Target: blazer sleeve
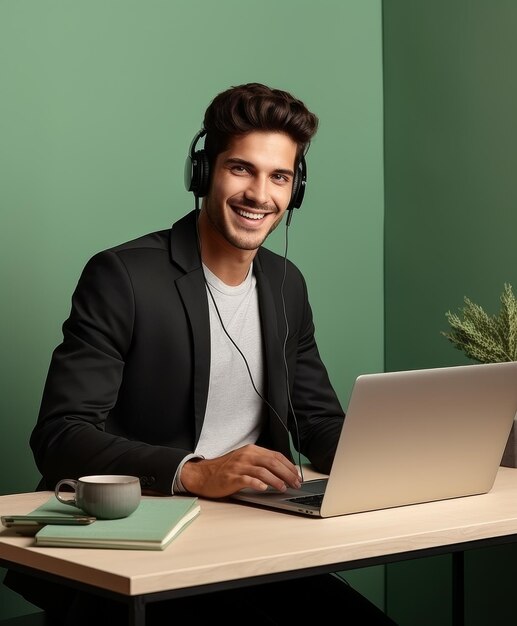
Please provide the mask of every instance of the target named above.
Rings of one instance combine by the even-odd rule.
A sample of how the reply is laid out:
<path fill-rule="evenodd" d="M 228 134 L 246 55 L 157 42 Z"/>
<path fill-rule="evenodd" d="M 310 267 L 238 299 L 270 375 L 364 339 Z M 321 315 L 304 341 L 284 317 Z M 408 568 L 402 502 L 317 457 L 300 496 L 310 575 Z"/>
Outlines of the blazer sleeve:
<path fill-rule="evenodd" d="M 105 251 L 93 257 L 85 267 L 73 296 L 70 316 L 63 326 L 63 340 L 53 353 L 45 386 L 38 420 L 30 439 L 35 461 L 43 477 L 40 488 L 52 488 L 59 478 L 101 473 L 126 474 L 139 476 L 142 486 L 170 495 L 175 471 L 181 460 L 189 451 L 130 440 L 105 431 L 105 426 L 110 411 L 116 403 L 124 369 L 125 360 L 131 348 L 135 318 L 135 304 L 130 278 L 123 263 L 114 251 Z"/>

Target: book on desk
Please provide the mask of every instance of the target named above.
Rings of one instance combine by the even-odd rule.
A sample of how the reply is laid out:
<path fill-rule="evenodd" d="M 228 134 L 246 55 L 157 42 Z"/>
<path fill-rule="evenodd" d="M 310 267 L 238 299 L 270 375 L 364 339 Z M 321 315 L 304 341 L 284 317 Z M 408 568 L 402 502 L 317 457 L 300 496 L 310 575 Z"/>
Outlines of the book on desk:
<path fill-rule="evenodd" d="M 135 511 L 129 517 L 113 520 L 99 520 L 87 525 L 58 525 L 48 524 L 35 534 L 35 543 L 36 547 L 69 547 L 148 550 L 164 550 L 180 532 L 184 530 L 200 513 L 200 505 L 196 497 L 170 496 L 172 497 L 161 497 L 143 498 Z M 53 495 L 47 502 L 33 511 L 31 515 L 54 514 L 74 516 L 82 511 L 70 505 L 62 505 Z"/>

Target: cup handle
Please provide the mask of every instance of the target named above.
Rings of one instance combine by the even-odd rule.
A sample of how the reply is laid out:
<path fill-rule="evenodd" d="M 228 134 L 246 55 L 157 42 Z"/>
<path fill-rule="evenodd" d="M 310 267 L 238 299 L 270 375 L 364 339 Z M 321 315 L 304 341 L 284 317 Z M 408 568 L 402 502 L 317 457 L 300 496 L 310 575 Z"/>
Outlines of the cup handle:
<path fill-rule="evenodd" d="M 59 502 L 63 503 L 68 505 L 77 506 L 77 502 L 76 500 L 75 493 L 73 498 L 67 499 L 62 498 L 59 492 L 62 485 L 69 485 L 75 492 L 77 487 L 78 481 L 73 479 L 62 479 L 56 484 L 55 491 L 55 496 Z"/>

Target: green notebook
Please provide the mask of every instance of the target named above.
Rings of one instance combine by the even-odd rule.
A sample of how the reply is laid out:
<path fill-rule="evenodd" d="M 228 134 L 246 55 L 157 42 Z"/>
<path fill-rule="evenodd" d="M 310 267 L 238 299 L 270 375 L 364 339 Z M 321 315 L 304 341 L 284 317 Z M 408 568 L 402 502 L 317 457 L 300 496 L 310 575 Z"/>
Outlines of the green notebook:
<path fill-rule="evenodd" d="M 162 550 L 200 513 L 200 506 L 196 497 L 171 496 L 167 497 L 143 498 L 138 507 L 129 517 L 115 520 L 98 520 L 88 525 L 46 525 L 35 536 L 35 545 L 40 546 L 127 549 Z M 31 514 L 47 514 L 72 515 L 81 514 L 82 511 L 72 506 L 61 504 L 53 495 L 45 504 L 34 510 Z"/>

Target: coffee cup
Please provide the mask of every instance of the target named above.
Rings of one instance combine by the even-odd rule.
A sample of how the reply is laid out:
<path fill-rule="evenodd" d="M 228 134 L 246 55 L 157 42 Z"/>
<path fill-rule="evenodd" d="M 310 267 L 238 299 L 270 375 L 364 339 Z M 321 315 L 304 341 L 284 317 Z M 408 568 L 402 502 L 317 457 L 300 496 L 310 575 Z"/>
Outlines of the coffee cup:
<path fill-rule="evenodd" d="M 59 502 L 79 508 L 86 513 L 99 519 L 117 519 L 129 516 L 137 509 L 141 498 L 141 490 L 139 478 L 133 476 L 117 475 L 94 475 L 81 477 L 77 480 L 73 479 L 62 479 L 56 484 L 55 495 Z M 73 498 L 64 498 L 59 491 L 64 484 L 70 486 L 74 492 Z"/>

